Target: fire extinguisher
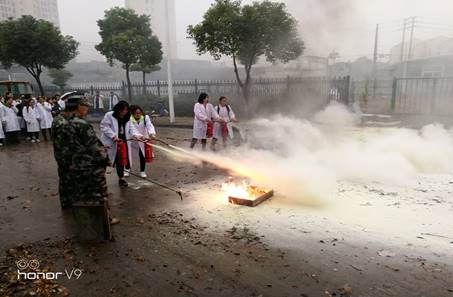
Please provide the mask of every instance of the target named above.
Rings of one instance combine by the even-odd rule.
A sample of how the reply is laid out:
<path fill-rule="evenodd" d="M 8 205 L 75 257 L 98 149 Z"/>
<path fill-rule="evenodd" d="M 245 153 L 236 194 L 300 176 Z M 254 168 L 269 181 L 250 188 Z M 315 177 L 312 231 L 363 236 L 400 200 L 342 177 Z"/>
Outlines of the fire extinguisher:
<path fill-rule="evenodd" d="M 211 120 L 209 123 L 208 121 L 207 128 L 207 138 L 212 138 L 213 136 L 213 123 Z"/>
<path fill-rule="evenodd" d="M 149 143 L 145 143 L 145 149 L 144 147 L 145 153 L 145 162 L 148 163 L 152 163 L 154 157 L 152 145 Z"/>
<path fill-rule="evenodd" d="M 128 155 L 126 142 L 125 142 L 122 141 L 117 143 L 117 165 L 122 166 L 124 166 L 123 167 L 128 165 Z"/>
<path fill-rule="evenodd" d="M 225 138 L 228 136 L 229 132 L 228 133 L 228 128 L 227 123 L 222 123 L 221 126 L 222 137 Z"/>

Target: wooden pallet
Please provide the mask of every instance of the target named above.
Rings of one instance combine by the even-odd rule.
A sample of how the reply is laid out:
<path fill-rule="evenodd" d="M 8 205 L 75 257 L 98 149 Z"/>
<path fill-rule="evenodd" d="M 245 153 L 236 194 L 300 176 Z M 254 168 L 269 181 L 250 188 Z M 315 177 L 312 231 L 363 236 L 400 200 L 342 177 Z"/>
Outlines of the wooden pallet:
<path fill-rule="evenodd" d="M 273 190 L 270 191 L 258 197 L 253 200 L 241 198 L 233 197 L 232 196 L 228 197 L 228 199 L 229 203 L 237 205 L 247 206 L 250 207 L 254 207 L 258 205 L 268 199 L 274 195 L 274 194 Z"/>

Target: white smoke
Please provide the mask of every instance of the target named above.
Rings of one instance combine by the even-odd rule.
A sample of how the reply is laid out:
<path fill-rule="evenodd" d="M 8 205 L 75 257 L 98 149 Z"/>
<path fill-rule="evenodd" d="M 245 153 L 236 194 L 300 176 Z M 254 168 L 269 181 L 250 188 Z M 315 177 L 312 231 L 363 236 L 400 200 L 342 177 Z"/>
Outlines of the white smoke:
<path fill-rule="evenodd" d="M 354 125 L 358 123 L 358 118 L 341 105 L 333 104 L 314 116 L 316 124 L 306 120 L 285 117 L 280 115 L 265 119 L 258 119 L 245 124 L 249 145 L 231 149 L 220 153 L 194 153 L 198 157 L 229 170 L 234 174 L 247 176 L 259 184 L 273 189 L 287 199 L 307 204 L 316 204 L 328 201 L 336 194 L 338 181 L 348 181 L 364 183 L 375 182 L 403 186 L 412 184 L 417 174 L 453 173 L 453 131 L 447 131 L 443 126 L 435 124 L 427 126 L 419 131 L 399 128 L 359 128 Z"/>

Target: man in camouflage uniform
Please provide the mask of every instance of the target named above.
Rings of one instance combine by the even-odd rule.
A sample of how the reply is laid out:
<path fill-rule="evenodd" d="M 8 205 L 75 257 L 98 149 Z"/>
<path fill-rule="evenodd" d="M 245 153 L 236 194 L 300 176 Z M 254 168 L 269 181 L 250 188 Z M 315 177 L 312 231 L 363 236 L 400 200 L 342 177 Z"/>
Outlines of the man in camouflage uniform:
<path fill-rule="evenodd" d="M 55 158 L 58 164 L 58 171 L 60 180 L 59 187 L 61 205 L 63 209 L 67 208 L 77 201 L 106 202 L 108 196 L 105 175 L 106 168 L 109 164 L 109 160 L 106 154 L 104 147 L 98 138 L 91 124 L 84 119 L 88 111 L 88 101 L 84 98 L 83 94 L 73 92 L 61 96 L 67 98 L 65 113 L 60 115 L 55 118 L 52 128 L 52 134 L 54 146 L 54 152 Z"/>
<path fill-rule="evenodd" d="M 88 111 L 87 102 L 84 98 L 81 104 L 76 112 L 68 117 L 68 121 L 72 132 L 72 158 L 71 171 L 74 179 L 74 183 L 78 185 L 73 198 L 77 201 L 107 202 L 107 189 L 105 173 L 106 173 L 106 168 L 110 163 L 105 148 L 97 136 L 91 124 L 84 119 Z M 70 98 L 68 103 L 74 99 Z"/>
<path fill-rule="evenodd" d="M 54 156 L 58 166 L 59 186 L 59 192 L 60 202 L 62 209 L 67 209 L 72 205 L 73 199 L 72 200 L 74 188 L 70 170 L 70 168 L 72 161 L 72 148 L 73 146 L 71 142 L 72 138 L 71 131 L 67 118 L 74 113 L 76 108 L 73 106 L 68 106 L 64 112 L 55 117 L 52 126 L 52 131 L 51 135 L 54 148 Z"/>

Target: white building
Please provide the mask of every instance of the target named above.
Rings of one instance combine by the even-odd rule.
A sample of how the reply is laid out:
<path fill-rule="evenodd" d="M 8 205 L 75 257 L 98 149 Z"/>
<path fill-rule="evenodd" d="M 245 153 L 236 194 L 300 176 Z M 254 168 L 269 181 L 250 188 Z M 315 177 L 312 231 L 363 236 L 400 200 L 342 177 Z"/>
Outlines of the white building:
<path fill-rule="evenodd" d="M 442 36 L 438 36 L 427 40 L 414 39 L 412 49 L 411 57 L 409 57 L 409 51 L 410 43 L 406 42 L 404 45 L 404 51 L 403 60 L 405 61 L 409 59 L 412 60 L 423 59 L 442 56 L 448 56 L 453 55 L 453 38 Z M 390 63 L 401 63 L 401 43 L 392 48 L 391 51 Z"/>
<path fill-rule="evenodd" d="M 9 18 L 18 18 L 24 15 L 31 15 L 38 19 L 43 19 L 51 22 L 58 26 L 60 26 L 58 9 L 57 0 L 0 0 L 0 22 Z"/>
<path fill-rule="evenodd" d="M 151 16 L 151 27 L 154 35 L 156 35 L 162 44 L 164 55 L 168 57 L 169 50 L 171 50 L 170 54 L 173 59 L 177 58 L 176 28 L 175 7 L 175 0 L 125 0 L 125 4 L 126 8 L 132 9 L 139 15 L 145 14 Z M 167 23 L 170 23 L 169 33 L 170 39 L 168 43 L 167 35 Z M 167 18 L 166 1 L 168 4 L 168 8 L 169 22 L 167 22 Z M 170 48 L 168 45 L 170 42 Z"/>

